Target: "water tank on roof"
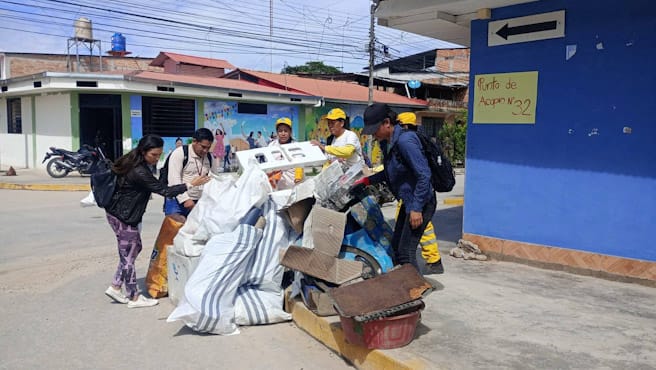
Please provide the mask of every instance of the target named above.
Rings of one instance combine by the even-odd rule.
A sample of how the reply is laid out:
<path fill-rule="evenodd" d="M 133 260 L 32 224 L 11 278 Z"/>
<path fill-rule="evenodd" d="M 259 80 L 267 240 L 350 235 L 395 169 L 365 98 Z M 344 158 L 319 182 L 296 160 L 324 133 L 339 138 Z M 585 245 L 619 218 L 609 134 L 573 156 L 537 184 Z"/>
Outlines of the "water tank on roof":
<path fill-rule="evenodd" d="M 125 52 L 126 50 L 126 38 L 120 33 L 114 33 L 111 39 L 111 51 L 114 52 Z"/>
<path fill-rule="evenodd" d="M 75 38 L 81 40 L 93 40 L 92 28 L 92 24 L 90 20 L 86 18 L 82 17 L 76 20 L 74 24 L 74 30 Z"/>

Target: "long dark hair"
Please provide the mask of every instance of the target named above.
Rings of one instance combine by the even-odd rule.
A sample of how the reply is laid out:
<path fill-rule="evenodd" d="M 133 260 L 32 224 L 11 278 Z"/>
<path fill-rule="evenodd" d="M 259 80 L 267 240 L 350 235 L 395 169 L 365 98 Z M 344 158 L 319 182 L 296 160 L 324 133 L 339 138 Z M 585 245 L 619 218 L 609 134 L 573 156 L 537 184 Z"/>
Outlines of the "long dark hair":
<path fill-rule="evenodd" d="M 126 175 L 128 172 L 144 162 L 144 155 L 150 150 L 156 148 L 162 148 L 164 144 L 163 140 L 159 135 L 149 134 L 142 137 L 139 141 L 138 145 L 128 153 L 119 158 L 114 164 L 112 168 L 113 172 L 119 175 Z"/>

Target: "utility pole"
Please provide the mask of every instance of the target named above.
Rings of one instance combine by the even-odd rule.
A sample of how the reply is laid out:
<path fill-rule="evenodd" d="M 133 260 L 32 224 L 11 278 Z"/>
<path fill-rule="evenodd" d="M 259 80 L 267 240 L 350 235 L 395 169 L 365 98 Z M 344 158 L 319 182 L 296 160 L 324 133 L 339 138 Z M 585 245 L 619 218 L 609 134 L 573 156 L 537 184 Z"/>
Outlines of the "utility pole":
<path fill-rule="evenodd" d="M 373 102 L 373 82 L 374 80 L 373 75 L 374 63 L 375 47 L 374 16 L 380 0 L 372 0 L 370 11 L 370 18 L 369 41 L 369 76 L 368 87 L 369 91 L 368 98 L 368 103 L 370 106 Z"/>

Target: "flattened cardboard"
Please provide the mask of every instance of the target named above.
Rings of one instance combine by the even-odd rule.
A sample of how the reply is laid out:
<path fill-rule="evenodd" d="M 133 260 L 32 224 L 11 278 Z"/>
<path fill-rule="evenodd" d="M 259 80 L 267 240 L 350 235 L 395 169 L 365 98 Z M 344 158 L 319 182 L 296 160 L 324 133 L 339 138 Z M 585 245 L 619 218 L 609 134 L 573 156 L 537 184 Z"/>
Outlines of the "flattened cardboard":
<path fill-rule="evenodd" d="M 341 247 L 346 219 L 346 214 L 323 208 L 315 205 L 312 210 L 312 234 L 315 248 L 311 249 L 297 246 L 290 246 L 285 253 L 281 261 L 282 265 L 309 275 L 332 283 L 341 284 L 360 277 L 362 273 L 363 265 L 361 261 L 349 261 L 337 258 Z"/>
<path fill-rule="evenodd" d="M 350 317 L 367 314 L 395 307 L 424 297 L 433 290 L 433 286 L 421 276 L 412 265 L 406 264 L 385 274 L 370 279 L 329 290 L 328 293 L 333 300 L 338 311 L 343 317 Z"/>

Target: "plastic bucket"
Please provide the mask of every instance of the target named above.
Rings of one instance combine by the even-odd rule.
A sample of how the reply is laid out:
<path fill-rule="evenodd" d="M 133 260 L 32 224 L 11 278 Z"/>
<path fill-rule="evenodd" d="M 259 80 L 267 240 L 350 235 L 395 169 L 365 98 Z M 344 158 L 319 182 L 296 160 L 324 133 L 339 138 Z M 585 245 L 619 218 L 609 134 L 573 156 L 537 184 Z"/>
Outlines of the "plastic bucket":
<path fill-rule="evenodd" d="M 386 317 L 366 322 L 359 322 L 351 318 L 340 316 L 341 325 L 346 339 L 350 344 L 362 346 L 371 349 L 389 349 L 402 347 L 413 341 L 416 328 L 421 316 L 419 309 L 410 313 L 396 316 Z"/>

